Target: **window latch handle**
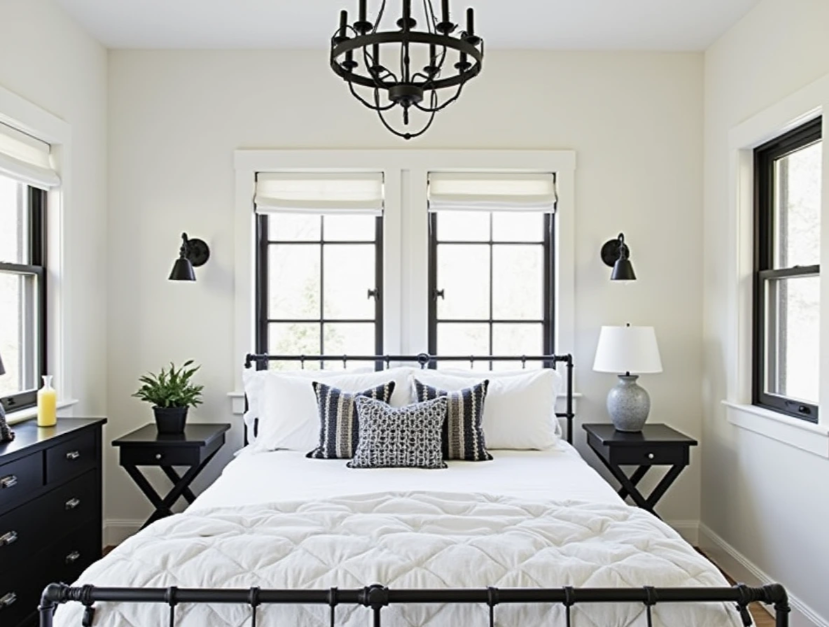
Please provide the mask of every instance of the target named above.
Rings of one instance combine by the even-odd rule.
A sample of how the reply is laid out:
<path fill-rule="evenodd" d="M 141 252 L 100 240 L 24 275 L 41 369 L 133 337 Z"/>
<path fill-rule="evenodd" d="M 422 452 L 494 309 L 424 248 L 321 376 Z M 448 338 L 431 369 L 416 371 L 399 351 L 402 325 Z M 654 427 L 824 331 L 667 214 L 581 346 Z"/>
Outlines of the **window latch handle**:
<path fill-rule="evenodd" d="M 803 415 L 811 415 L 812 411 L 810 407 L 806 405 L 798 403 L 794 401 L 787 401 L 786 403 L 789 408 L 794 407 L 797 412 Z"/>
<path fill-rule="evenodd" d="M 375 299 L 379 299 L 380 295 L 379 289 L 368 289 L 367 292 L 367 298 L 370 299 L 374 298 Z"/>
<path fill-rule="evenodd" d="M 433 299 L 436 300 L 439 298 L 445 300 L 445 290 L 443 289 L 435 289 L 433 293 Z"/>

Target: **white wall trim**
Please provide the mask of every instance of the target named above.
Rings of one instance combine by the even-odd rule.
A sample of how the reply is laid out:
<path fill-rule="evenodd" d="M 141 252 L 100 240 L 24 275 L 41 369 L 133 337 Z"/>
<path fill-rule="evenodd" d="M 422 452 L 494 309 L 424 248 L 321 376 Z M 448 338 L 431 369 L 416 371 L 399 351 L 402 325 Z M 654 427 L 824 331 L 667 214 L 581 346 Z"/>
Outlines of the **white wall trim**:
<path fill-rule="evenodd" d="M 65 330 L 72 327 L 71 308 L 67 306 L 66 295 L 71 293 L 72 272 L 67 263 L 65 230 L 64 225 L 72 205 L 71 146 L 72 130 L 70 125 L 49 112 L 0 86 L 0 121 L 50 144 L 54 166 L 61 180 L 61 185 L 47 192 L 47 259 L 47 299 L 49 303 L 47 314 L 47 358 L 60 400 L 64 405 L 72 400 L 74 385 L 72 371 L 68 366 L 68 357 L 72 352 L 72 336 Z"/>
<path fill-rule="evenodd" d="M 699 527 L 699 546 L 711 560 L 736 581 L 752 586 L 762 586 L 777 582 L 702 522 Z M 829 627 L 829 621 L 821 616 L 795 596 L 788 591 L 792 612 L 789 623 L 795 627 Z M 772 613 L 774 608 L 769 608 Z"/>
<path fill-rule="evenodd" d="M 385 341 L 386 351 L 421 352 L 427 344 L 427 254 L 426 187 L 427 173 L 437 171 L 501 171 L 556 172 L 559 196 L 557 215 L 557 281 L 556 340 L 557 352 L 564 354 L 574 352 L 575 298 L 575 178 L 576 156 L 574 151 L 467 150 L 238 150 L 234 156 L 236 175 L 235 241 L 235 309 L 234 342 L 236 358 L 240 366 L 254 345 L 254 226 L 253 200 L 256 172 L 322 171 L 371 171 L 384 173 L 386 185 L 385 257 L 386 279 L 384 305 Z M 236 393 L 230 393 L 234 414 L 242 407 Z M 241 367 L 236 371 L 235 390 L 242 390 Z"/>
<path fill-rule="evenodd" d="M 824 425 L 818 425 L 811 423 L 760 407 L 752 405 L 740 404 L 724 401 L 729 422 L 734 425 L 787 444 L 802 450 L 829 459 L 829 429 Z"/>
<path fill-rule="evenodd" d="M 698 546 L 699 540 L 699 535 L 700 521 L 696 520 L 675 520 L 673 521 L 664 521 L 673 529 L 682 536 L 684 540 L 693 546 Z"/>
<path fill-rule="evenodd" d="M 117 546 L 140 531 L 144 521 L 140 520 L 122 519 L 106 519 L 104 523 L 103 535 L 104 547 Z"/>
<path fill-rule="evenodd" d="M 31 407 L 6 414 L 8 424 L 13 425 L 18 424 L 37 417 L 37 407 Z M 72 408 L 80 402 L 75 399 L 64 399 L 57 402 L 58 417 L 72 417 L 73 413 Z"/>
<path fill-rule="evenodd" d="M 770 416 L 771 411 L 750 410 L 752 395 L 752 341 L 754 170 L 753 150 L 767 141 L 829 111 L 829 74 L 733 128 L 729 134 L 730 172 L 730 204 L 728 231 L 731 248 L 727 267 L 729 338 L 727 348 L 727 397 L 724 402 L 728 408 L 729 421 L 734 425 L 817 454 L 827 455 L 826 435 L 829 430 L 829 377 L 823 377 L 819 393 L 820 431 L 796 430 L 791 422 L 781 415 L 780 420 Z M 829 337 L 821 333 L 820 366 L 823 373 L 829 372 Z M 822 229 L 821 265 L 829 269 L 829 229 Z M 829 190 L 829 151 L 824 151 L 823 190 Z M 821 301 L 829 304 L 829 282 L 824 272 L 821 276 Z M 829 225 L 829 193 L 823 195 L 822 222 Z M 821 307 L 821 328 L 829 328 L 829 307 Z M 824 116 L 824 137 L 829 137 L 829 117 Z"/>

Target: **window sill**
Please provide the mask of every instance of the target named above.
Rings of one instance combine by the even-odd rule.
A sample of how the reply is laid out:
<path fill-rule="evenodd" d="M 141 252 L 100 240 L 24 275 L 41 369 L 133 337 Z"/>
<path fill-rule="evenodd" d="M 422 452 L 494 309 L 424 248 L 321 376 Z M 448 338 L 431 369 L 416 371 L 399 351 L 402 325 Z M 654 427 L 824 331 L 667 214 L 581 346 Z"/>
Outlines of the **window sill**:
<path fill-rule="evenodd" d="M 821 457 L 829 458 L 829 425 L 811 423 L 763 408 L 757 406 L 736 403 L 729 401 L 721 401 L 727 409 L 728 422 L 736 426 L 751 431 Z"/>
<path fill-rule="evenodd" d="M 6 414 L 6 420 L 9 425 L 14 425 L 37 417 L 37 407 L 31 407 L 12 412 Z M 78 403 L 79 401 L 75 399 L 69 399 L 57 402 L 57 407 L 58 411 L 65 410 L 72 407 Z"/>

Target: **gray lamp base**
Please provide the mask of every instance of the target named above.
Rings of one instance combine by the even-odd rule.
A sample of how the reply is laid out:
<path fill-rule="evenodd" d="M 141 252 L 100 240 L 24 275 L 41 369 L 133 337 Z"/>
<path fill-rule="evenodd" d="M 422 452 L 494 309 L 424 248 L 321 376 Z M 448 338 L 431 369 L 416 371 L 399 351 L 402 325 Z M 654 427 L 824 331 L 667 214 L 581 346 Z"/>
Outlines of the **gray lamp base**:
<path fill-rule="evenodd" d="M 0 443 L 5 442 L 9 442 L 14 440 L 15 436 L 14 432 L 12 432 L 7 423 L 5 417 L 5 412 L 2 403 L 0 403 Z"/>
<path fill-rule="evenodd" d="M 650 399 L 646 390 L 637 384 L 638 375 L 618 375 L 619 383 L 609 391 L 607 399 L 607 409 L 616 430 L 624 432 L 640 432 L 646 422 L 650 408 Z"/>

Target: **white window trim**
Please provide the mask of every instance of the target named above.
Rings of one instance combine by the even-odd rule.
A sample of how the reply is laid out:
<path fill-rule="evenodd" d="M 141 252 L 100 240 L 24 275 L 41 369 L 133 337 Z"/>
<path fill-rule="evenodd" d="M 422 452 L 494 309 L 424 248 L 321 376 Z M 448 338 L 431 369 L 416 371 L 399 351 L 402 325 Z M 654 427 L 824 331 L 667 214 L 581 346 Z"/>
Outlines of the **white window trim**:
<path fill-rule="evenodd" d="M 574 352 L 575 254 L 574 247 L 576 154 L 571 151 L 382 150 L 240 150 L 235 152 L 236 185 L 235 208 L 235 303 L 234 350 L 236 362 L 235 391 L 229 394 L 234 413 L 242 413 L 244 408 L 241 371 L 245 356 L 254 347 L 254 333 L 255 229 L 253 201 L 256 172 L 305 171 L 356 171 L 383 172 L 385 179 L 384 244 L 384 347 L 387 354 L 421 352 L 428 346 L 428 263 L 427 174 L 436 171 L 495 171 L 556 172 L 558 193 L 556 241 L 556 348 L 562 354 Z"/>
<path fill-rule="evenodd" d="M 727 397 L 724 402 L 729 423 L 829 459 L 829 377 L 822 375 L 819 393 L 819 425 L 812 424 L 752 405 L 752 342 L 754 171 L 754 148 L 823 114 L 823 137 L 829 137 L 829 74 L 753 117 L 729 131 L 730 172 L 728 241 L 732 242 L 727 269 L 728 313 L 729 323 L 726 355 Z M 829 282 L 826 271 L 820 275 L 821 292 L 820 337 L 820 370 L 829 374 L 829 333 L 823 331 L 829 330 Z M 829 268 L 829 151 L 824 150 L 821 249 L 821 265 L 823 269 Z"/>
<path fill-rule="evenodd" d="M 67 333 L 68 322 L 67 305 L 63 295 L 71 293 L 71 273 L 67 272 L 66 251 L 64 226 L 68 209 L 71 205 L 72 193 L 71 158 L 71 126 L 59 118 L 5 88 L 0 87 L 0 121 L 45 142 L 50 144 L 55 168 L 61 180 L 60 186 L 47 191 L 47 357 L 49 373 L 53 375 L 55 387 L 59 392 L 58 407 L 63 410 L 60 415 L 71 416 L 73 407 L 77 402 L 73 396 L 74 382 L 68 359 L 73 347 L 71 334 Z M 11 424 L 34 417 L 31 409 L 23 409 L 6 415 Z"/>

